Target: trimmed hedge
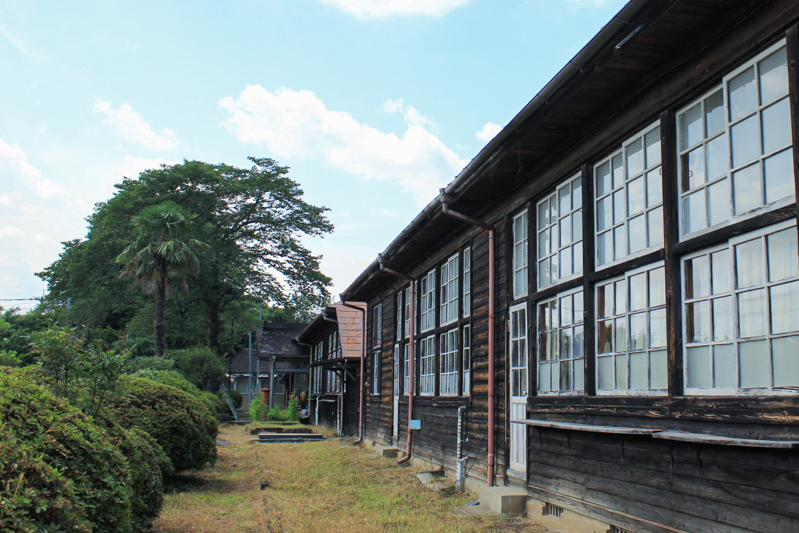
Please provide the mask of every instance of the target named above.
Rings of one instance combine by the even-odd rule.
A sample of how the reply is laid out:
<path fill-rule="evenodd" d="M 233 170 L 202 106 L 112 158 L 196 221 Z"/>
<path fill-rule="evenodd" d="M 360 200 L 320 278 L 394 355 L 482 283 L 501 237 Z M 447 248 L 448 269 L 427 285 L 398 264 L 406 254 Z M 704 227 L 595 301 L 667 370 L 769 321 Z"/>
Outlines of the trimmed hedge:
<path fill-rule="evenodd" d="M 111 408 L 120 424 L 127 428 L 138 428 L 148 433 L 160 446 L 173 465 L 175 472 L 202 468 L 207 465 L 214 465 L 216 458 L 216 438 L 218 431 L 217 420 L 200 400 L 179 389 L 136 376 L 123 376 L 120 380 L 120 386 L 124 392 L 119 400 Z"/>
<path fill-rule="evenodd" d="M 126 532 L 133 531 L 131 519 L 131 478 L 128 462 L 106 433 L 78 410 L 37 385 L 31 372 L 0 367 L 0 488 L 0 523 L 5 531 L 105 531 Z"/>
<path fill-rule="evenodd" d="M 215 416 L 227 409 L 226 403 L 222 400 L 218 398 L 212 393 L 206 391 L 202 391 L 179 372 L 170 370 L 156 370 L 146 369 L 137 371 L 134 375 L 184 391 L 196 398 L 208 408 L 211 413 Z"/>

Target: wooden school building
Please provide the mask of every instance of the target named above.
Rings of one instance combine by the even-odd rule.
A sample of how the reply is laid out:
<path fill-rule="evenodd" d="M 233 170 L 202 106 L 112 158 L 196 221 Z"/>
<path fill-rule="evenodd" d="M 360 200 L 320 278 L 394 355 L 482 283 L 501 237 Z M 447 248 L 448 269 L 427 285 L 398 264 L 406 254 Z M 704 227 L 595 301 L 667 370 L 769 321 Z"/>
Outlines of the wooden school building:
<path fill-rule="evenodd" d="M 367 303 L 363 391 L 363 430 L 367 441 L 397 445 L 412 459 L 439 465 L 454 474 L 460 462 L 469 484 L 519 487 L 528 493 L 527 513 L 552 527 L 577 531 L 722 532 L 799 532 L 799 265 L 796 194 L 799 159 L 792 145 L 799 129 L 799 2 L 793 0 L 632 0 L 553 78 L 342 294 L 343 300 Z M 457 434 L 459 416 L 463 430 L 459 462 Z"/>

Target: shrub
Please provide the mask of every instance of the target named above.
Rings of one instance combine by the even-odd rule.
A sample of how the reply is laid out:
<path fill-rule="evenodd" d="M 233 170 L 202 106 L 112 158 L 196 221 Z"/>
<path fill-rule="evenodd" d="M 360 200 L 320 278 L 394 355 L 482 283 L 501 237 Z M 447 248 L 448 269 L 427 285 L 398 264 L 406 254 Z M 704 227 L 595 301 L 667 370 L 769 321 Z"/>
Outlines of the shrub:
<path fill-rule="evenodd" d="M 224 364 L 219 356 L 209 347 L 201 346 L 197 347 L 170 352 L 169 356 L 174 358 L 177 370 L 193 383 L 201 390 L 210 390 L 219 386 L 219 380 L 225 375 L 225 369 Z"/>
<path fill-rule="evenodd" d="M 209 411 L 213 416 L 217 416 L 221 412 L 227 409 L 226 404 L 212 393 L 198 389 L 195 385 L 191 383 L 182 375 L 175 371 L 140 370 L 134 375 L 159 383 L 179 389 L 191 395 L 201 402 Z"/>
<path fill-rule="evenodd" d="M 243 396 L 239 391 L 235 390 L 229 390 L 228 393 L 235 406 L 237 409 L 241 407 L 243 403 Z"/>
<path fill-rule="evenodd" d="M 166 357 L 146 356 L 138 357 L 131 360 L 130 365 L 130 370 L 133 372 L 140 370 L 175 370 L 175 361 Z"/>
<path fill-rule="evenodd" d="M 125 392 L 113 407 L 117 418 L 123 427 L 143 429 L 159 444 L 177 472 L 202 468 L 207 464 L 214 465 L 216 458 L 216 436 L 218 431 L 217 420 L 200 401 L 184 391 L 140 377 L 124 375 L 121 379 Z"/>
<path fill-rule="evenodd" d="M 0 524 L 13 524 L 10 531 L 131 531 L 131 478 L 128 462 L 113 443 L 108 434 L 77 409 L 35 384 L 37 377 L 31 371 L 2 368 L 0 372 L 0 493 Z M 12 498 L 4 496 L 13 489 Z"/>
<path fill-rule="evenodd" d="M 270 410 L 268 404 L 264 404 L 261 400 L 259 396 L 254 396 L 256 397 L 252 397 L 249 407 L 249 411 L 250 417 L 252 421 L 262 421 L 266 420 Z"/>

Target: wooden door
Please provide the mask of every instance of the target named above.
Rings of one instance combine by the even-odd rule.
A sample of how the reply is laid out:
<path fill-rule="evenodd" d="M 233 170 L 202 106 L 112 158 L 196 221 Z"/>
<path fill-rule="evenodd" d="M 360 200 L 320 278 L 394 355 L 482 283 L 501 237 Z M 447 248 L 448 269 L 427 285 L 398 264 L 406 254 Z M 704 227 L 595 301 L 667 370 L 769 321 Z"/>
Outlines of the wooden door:
<path fill-rule="evenodd" d="M 510 388 L 511 392 L 510 403 L 510 420 L 525 420 L 528 394 L 528 375 L 527 304 L 523 303 L 512 307 L 510 311 Z M 510 422 L 510 469 L 526 474 L 527 464 L 527 428 L 525 424 Z"/>

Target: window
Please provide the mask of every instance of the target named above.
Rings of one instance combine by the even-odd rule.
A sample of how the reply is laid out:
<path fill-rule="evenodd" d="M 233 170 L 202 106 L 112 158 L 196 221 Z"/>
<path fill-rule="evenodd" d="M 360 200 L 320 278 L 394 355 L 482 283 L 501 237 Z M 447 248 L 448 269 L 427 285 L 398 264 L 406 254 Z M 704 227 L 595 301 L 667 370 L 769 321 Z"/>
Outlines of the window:
<path fill-rule="evenodd" d="M 376 305 L 373 309 L 373 318 L 372 327 L 373 325 L 372 334 L 373 346 L 380 346 L 382 343 L 382 303 Z"/>
<path fill-rule="evenodd" d="M 440 395 L 445 396 L 456 396 L 458 392 L 458 329 L 454 329 L 440 335 Z"/>
<path fill-rule="evenodd" d="M 381 351 L 378 349 L 373 352 L 372 371 L 372 395 L 380 395 L 380 375 L 381 355 Z"/>
<path fill-rule="evenodd" d="M 526 304 L 520 304 L 511 308 L 510 313 L 511 317 L 510 324 L 511 380 L 512 396 L 528 396 L 527 333 L 527 309 Z"/>
<path fill-rule="evenodd" d="M 395 313 L 395 340 L 400 341 L 403 337 L 403 291 L 401 290 L 396 294 Z"/>
<path fill-rule="evenodd" d="M 582 272 L 583 251 L 582 244 L 582 192 L 581 181 L 579 175 L 559 186 L 555 192 L 537 204 L 537 239 L 538 249 L 537 253 L 538 287 L 543 288 Z"/>
<path fill-rule="evenodd" d="M 470 381 L 471 359 L 471 352 L 470 348 L 471 344 L 471 329 L 469 325 L 465 325 L 462 330 L 462 362 L 463 384 L 463 389 L 462 394 L 467 397 L 470 393 L 471 382 Z"/>
<path fill-rule="evenodd" d="M 656 124 L 623 143 L 622 149 L 597 164 L 594 168 L 596 208 L 596 265 L 599 266 L 617 261 L 646 249 L 663 245 L 663 223 L 660 126 Z"/>
<path fill-rule="evenodd" d="M 513 271 L 513 298 L 516 299 L 527 295 L 528 290 L 528 213 L 527 209 L 513 218 L 513 255 L 512 259 Z"/>
<path fill-rule="evenodd" d="M 628 390 L 645 391 L 666 391 L 668 384 L 666 346 L 666 309 L 665 272 L 662 262 L 642 268 L 630 271 L 623 276 L 600 283 L 596 287 L 597 327 L 597 388 L 599 392 Z"/>
<path fill-rule="evenodd" d="M 777 390 L 789 387 L 793 392 L 799 385 L 799 272 L 795 221 L 788 221 L 759 231 L 734 238 L 727 243 L 683 258 L 683 287 L 685 380 L 687 391 L 695 393 L 762 393 L 763 389 Z"/>
<path fill-rule="evenodd" d="M 410 349 L 410 344 L 406 343 L 403 347 L 402 355 L 403 359 L 403 388 L 404 394 L 408 395 L 412 393 L 410 385 L 410 359 L 409 355 Z"/>
<path fill-rule="evenodd" d="M 322 391 L 322 366 L 315 366 L 313 369 L 313 373 L 312 394 L 320 394 Z M 313 361 L 317 363 L 321 362 L 323 357 L 323 343 L 321 342 L 313 346 Z"/>
<path fill-rule="evenodd" d="M 325 392 L 330 393 L 340 393 L 342 390 L 342 384 L 341 377 L 336 370 L 326 370 L 325 373 L 326 383 L 325 388 Z M 328 347 L 329 351 L 328 355 L 328 359 L 341 359 L 341 346 L 338 331 L 334 330 L 329 336 L 328 341 Z"/>
<path fill-rule="evenodd" d="M 441 267 L 441 302 L 440 321 L 442 326 L 452 323 L 458 319 L 458 297 L 459 289 L 458 285 L 459 265 L 459 256 L 456 254 L 450 258 Z"/>
<path fill-rule="evenodd" d="M 538 304 L 538 392 L 543 394 L 571 392 L 584 390 L 584 346 L 583 291 L 579 289 L 562 293 L 551 299 Z"/>
<path fill-rule="evenodd" d="M 679 168 L 681 199 L 681 234 L 686 235 L 723 223 L 761 207 L 795 197 L 786 46 L 782 43 L 771 48 L 724 78 L 721 85 L 678 113 Z"/>
<path fill-rule="evenodd" d="M 420 340 L 420 395 L 435 395 L 435 336 L 433 335 Z"/>
<path fill-rule="evenodd" d="M 435 328 L 435 268 L 420 280 L 421 295 L 420 330 L 422 332 Z"/>
<path fill-rule="evenodd" d="M 409 286 L 405 289 L 403 298 L 404 302 L 404 338 L 409 338 L 410 332 L 410 320 L 411 322 L 410 309 L 411 302 L 410 293 L 410 283 Z"/>
<path fill-rule="evenodd" d="M 469 246 L 463 250 L 463 316 L 468 317 L 471 312 L 471 250 Z"/>
<path fill-rule="evenodd" d="M 401 394 L 400 386 L 401 382 L 400 380 L 401 362 L 402 353 L 400 344 L 396 343 L 394 346 L 394 353 L 393 376 L 393 393 L 395 397 L 399 397 Z"/>

